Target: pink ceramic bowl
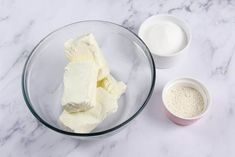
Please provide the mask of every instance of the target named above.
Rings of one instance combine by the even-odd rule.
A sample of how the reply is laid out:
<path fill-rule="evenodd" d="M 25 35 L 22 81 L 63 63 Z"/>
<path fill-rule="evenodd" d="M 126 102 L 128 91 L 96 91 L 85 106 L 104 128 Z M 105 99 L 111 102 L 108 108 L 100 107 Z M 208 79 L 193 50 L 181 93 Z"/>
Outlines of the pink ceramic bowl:
<path fill-rule="evenodd" d="M 206 114 L 211 103 L 211 98 L 209 93 L 206 87 L 201 83 L 197 80 L 190 78 L 180 78 L 176 79 L 167 83 L 164 88 L 162 94 L 162 98 L 164 106 L 165 112 L 168 118 L 173 122 L 179 125 L 185 126 L 193 123 L 202 117 Z M 175 85 L 181 85 L 194 88 L 195 89 L 200 92 L 203 98 L 204 102 L 204 108 L 202 112 L 198 115 L 194 117 L 188 118 L 178 116 L 174 114 L 167 108 L 166 99 L 166 95 L 169 89 Z"/>

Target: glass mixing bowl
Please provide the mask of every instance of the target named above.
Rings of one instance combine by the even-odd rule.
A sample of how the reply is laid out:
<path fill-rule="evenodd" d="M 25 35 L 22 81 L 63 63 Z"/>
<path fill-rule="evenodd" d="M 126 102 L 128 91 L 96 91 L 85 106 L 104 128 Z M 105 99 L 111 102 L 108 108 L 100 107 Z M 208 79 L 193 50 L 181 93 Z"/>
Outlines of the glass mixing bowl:
<path fill-rule="evenodd" d="M 28 58 L 25 65 L 22 76 L 22 89 L 25 101 L 32 114 L 42 123 L 49 128 L 62 134 L 85 139 L 110 135 L 116 132 L 131 122 L 143 109 L 147 103 L 153 91 L 155 83 L 155 75 L 156 75 L 154 62 L 149 50 L 141 39 L 131 31 L 119 25 L 113 23 L 102 21 L 83 21 L 67 25 L 54 31 L 48 35 L 37 44 Z M 112 74 L 119 80 L 121 80 L 127 84 L 127 89 L 124 95 L 119 100 L 118 105 L 119 103 L 118 111 L 105 119 L 97 128 L 90 133 L 79 133 L 69 132 L 62 128 L 58 122 L 59 115 L 62 111 L 61 98 L 63 91 L 63 80 L 64 68 L 68 62 L 65 57 L 64 52 L 64 42 L 71 38 L 82 35 L 88 33 L 93 33 L 104 54 L 110 68 Z"/>

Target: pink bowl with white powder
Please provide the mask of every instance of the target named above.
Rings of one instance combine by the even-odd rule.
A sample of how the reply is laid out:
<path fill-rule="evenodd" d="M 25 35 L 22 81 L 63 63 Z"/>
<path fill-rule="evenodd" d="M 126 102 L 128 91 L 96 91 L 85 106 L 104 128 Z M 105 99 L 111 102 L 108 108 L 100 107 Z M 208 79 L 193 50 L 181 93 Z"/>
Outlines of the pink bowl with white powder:
<path fill-rule="evenodd" d="M 197 80 L 190 78 L 180 78 L 176 79 L 167 83 L 164 88 L 162 94 L 162 98 L 164 106 L 165 112 L 168 118 L 173 122 L 179 125 L 185 126 L 193 123 L 202 117 L 206 114 L 211 103 L 211 98 L 209 93 L 207 89 L 202 83 Z M 175 113 L 177 112 L 173 112 L 172 108 L 170 108 L 169 101 L 166 99 L 168 99 L 167 94 L 169 94 L 170 90 L 175 86 L 182 87 L 190 88 L 195 90 L 200 93 L 203 103 L 203 109 L 197 114 L 193 116 L 189 117 L 177 114 Z M 181 98 L 182 97 L 179 97 L 175 99 L 177 100 Z M 182 108 L 183 107 L 179 106 L 181 104 L 177 105 Z"/>

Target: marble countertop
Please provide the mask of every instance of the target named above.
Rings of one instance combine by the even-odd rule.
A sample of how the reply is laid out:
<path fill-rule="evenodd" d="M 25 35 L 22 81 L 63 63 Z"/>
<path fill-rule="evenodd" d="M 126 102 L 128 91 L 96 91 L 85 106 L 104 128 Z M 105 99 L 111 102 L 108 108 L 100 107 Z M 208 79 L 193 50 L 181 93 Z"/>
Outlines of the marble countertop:
<path fill-rule="evenodd" d="M 99 156 L 103 157 L 138 156 L 153 156 L 170 157 L 174 156 L 187 157 L 218 157 L 223 156 L 230 157 L 235 156 L 235 52 L 235 1 L 229 0 L 206 0 L 190 1 L 180 0 L 176 1 L 164 0 L 127 0 L 111 1 L 105 0 L 101 1 L 95 0 L 42 0 L 38 1 L 28 0 L 19 1 L 13 0 L 0 0 L 0 157 L 75 157 L 79 156 L 86 157 Z M 38 122 L 29 111 L 23 99 L 21 91 L 21 74 L 24 63 L 30 52 L 40 39 L 56 28 L 76 21 L 94 19 L 110 21 L 120 24 L 136 32 L 143 20 L 152 15 L 161 13 L 168 13 L 181 17 L 187 21 L 191 28 L 193 36 L 191 45 L 185 59 L 177 66 L 171 69 L 158 71 L 157 82 L 153 96 L 143 112 L 134 120 L 132 124 L 114 136 L 97 141 L 81 141 L 63 136 L 48 129 Z M 179 76 L 189 76 L 202 80 L 207 86 L 211 93 L 213 102 L 209 113 L 202 119 L 189 127 L 179 127 L 168 120 L 162 111 L 160 98 L 162 89 L 166 82 Z"/>

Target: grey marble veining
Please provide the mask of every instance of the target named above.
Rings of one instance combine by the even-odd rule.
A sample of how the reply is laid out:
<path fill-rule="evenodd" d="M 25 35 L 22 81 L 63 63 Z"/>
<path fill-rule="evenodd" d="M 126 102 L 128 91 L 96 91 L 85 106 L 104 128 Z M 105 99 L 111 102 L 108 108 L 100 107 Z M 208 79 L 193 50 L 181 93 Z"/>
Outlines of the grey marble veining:
<path fill-rule="evenodd" d="M 81 156 L 85 157 L 98 156 L 103 157 L 118 156 L 192 156 L 210 157 L 221 156 L 231 157 L 235 155 L 235 65 L 235 0 L 205 0 L 191 1 L 180 0 L 176 1 L 164 0 L 126 0 L 114 1 L 82 0 L 78 1 L 74 0 L 67 1 L 63 0 L 39 1 L 25 0 L 21 1 L 11 0 L 0 0 L 0 157 L 7 157 L 35 157 L 43 156 L 48 157 L 72 157 Z M 111 21 L 123 25 L 137 33 L 140 23 L 150 16 L 161 13 L 168 13 L 181 17 L 187 21 L 191 28 L 193 36 L 189 51 L 181 64 L 171 69 L 159 70 L 155 91 L 147 107 L 131 125 L 116 135 L 99 141 L 81 141 L 65 137 L 46 128 L 35 119 L 28 109 L 23 99 L 21 91 L 21 75 L 24 63 L 34 46 L 47 34 L 57 28 L 76 21 L 92 19 Z M 161 107 L 161 90 L 167 81 L 180 76 L 187 76 L 194 77 L 203 81 L 210 91 L 213 101 L 209 114 L 193 125 L 186 127 L 180 127 L 173 124 L 165 117 Z"/>

